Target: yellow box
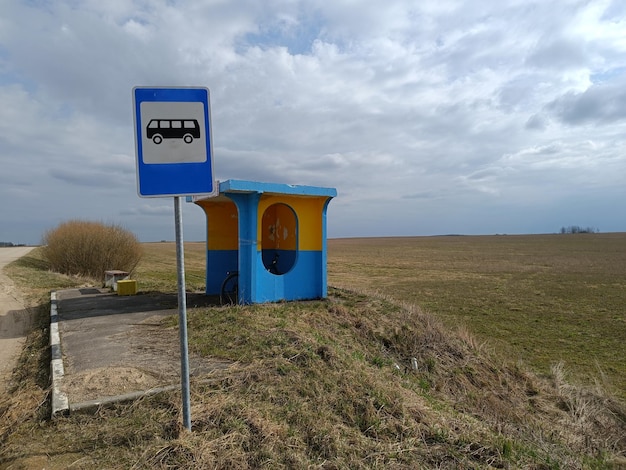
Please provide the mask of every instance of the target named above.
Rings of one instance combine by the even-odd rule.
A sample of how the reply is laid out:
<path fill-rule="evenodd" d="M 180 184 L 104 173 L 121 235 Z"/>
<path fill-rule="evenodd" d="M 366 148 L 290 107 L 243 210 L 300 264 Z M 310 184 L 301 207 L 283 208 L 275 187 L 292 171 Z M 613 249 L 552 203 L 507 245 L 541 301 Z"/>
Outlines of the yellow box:
<path fill-rule="evenodd" d="M 117 295 L 135 295 L 137 292 L 137 280 L 118 280 L 117 283 Z"/>

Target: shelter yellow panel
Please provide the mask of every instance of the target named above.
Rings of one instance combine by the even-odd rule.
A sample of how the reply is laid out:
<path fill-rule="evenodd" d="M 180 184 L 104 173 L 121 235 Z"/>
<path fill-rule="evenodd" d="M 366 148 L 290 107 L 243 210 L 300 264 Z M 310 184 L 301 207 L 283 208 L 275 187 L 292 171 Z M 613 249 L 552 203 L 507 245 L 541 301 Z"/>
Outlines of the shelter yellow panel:
<path fill-rule="evenodd" d="M 201 206 L 205 212 L 207 217 L 207 250 L 238 250 L 238 213 L 236 205 L 231 201 L 227 200 L 223 201 L 211 200 L 199 201 L 196 203 Z"/>
<path fill-rule="evenodd" d="M 323 208 L 328 198 L 326 196 L 316 197 L 306 197 L 286 195 L 273 195 L 263 194 L 260 199 L 258 209 L 258 220 L 262 220 L 267 209 L 274 204 L 281 204 L 289 206 L 296 214 L 296 226 L 288 232 L 298 234 L 298 240 L 294 240 L 295 246 L 288 248 L 286 244 L 284 249 L 296 249 L 303 250 L 318 251 L 323 249 L 323 233 L 322 226 Z M 261 251 L 264 230 L 269 230 L 269 224 L 267 228 L 264 223 L 258 225 L 257 242 L 258 240 L 257 249 Z M 289 219 L 287 213 L 283 213 L 280 221 Z M 289 210 L 289 208 L 283 206 L 283 210 Z M 272 218 L 268 217 L 268 222 Z"/>
<path fill-rule="evenodd" d="M 298 245 L 297 234 L 298 224 L 296 215 L 292 209 L 287 205 L 283 203 L 271 204 L 263 213 L 261 221 L 262 237 L 262 249 L 265 250 L 271 249 L 276 250 L 297 250 Z"/>

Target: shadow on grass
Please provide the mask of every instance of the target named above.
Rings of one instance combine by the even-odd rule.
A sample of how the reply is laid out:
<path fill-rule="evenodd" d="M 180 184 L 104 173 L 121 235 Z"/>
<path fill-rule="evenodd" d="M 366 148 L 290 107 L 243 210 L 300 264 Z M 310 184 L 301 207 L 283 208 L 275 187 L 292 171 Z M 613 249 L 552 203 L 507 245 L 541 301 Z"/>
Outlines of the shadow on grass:
<path fill-rule="evenodd" d="M 186 291 L 186 304 L 187 308 L 197 308 L 222 306 L 219 295 L 210 295 L 200 292 L 192 292 Z M 165 292 L 158 290 L 142 290 L 137 293 L 137 296 L 160 297 L 164 308 L 178 308 L 178 293 L 170 292 Z"/>
<path fill-rule="evenodd" d="M 50 360 L 51 360 L 49 344 L 50 305 L 46 303 L 32 307 L 30 310 L 33 316 L 31 330 L 27 336 L 23 350 L 18 360 L 18 364 L 13 373 L 13 392 L 29 383 L 34 383 L 39 389 L 44 390 L 48 388 L 50 381 Z"/>

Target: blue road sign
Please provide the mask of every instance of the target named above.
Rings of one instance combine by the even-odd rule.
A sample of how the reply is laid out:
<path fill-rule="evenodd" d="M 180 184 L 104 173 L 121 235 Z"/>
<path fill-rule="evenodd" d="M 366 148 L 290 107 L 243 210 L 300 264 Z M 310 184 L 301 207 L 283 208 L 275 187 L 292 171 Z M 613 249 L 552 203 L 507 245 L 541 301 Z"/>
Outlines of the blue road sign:
<path fill-rule="evenodd" d="M 134 87 L 133 94 L 138 194 L 142 197 L 155 197 L 201 195 L 216 195 L 218 190 L 214 180 L 209 92 L 207 88 L 180 87 L 176 88 L 146 87 Z"/>

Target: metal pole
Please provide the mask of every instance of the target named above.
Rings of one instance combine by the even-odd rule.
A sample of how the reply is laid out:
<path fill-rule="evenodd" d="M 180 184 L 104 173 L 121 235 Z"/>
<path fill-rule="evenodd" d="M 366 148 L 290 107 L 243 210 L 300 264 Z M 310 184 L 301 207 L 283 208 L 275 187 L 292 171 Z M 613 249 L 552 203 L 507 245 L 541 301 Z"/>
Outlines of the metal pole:
<path fill-rule="evenodd" d="M 177 256 L 178 294 L 179 318 L 180 344 L 181 360 L 181 381 L 183 412 L 183 424 L 186 429 L 191 430 L 190 399 L 189 368 L 187 333 L 186 302 L 184 256 L 182 221 L 182 209 L 180 197 L 174 197 L 175 209 L 176 252 Z"/>

